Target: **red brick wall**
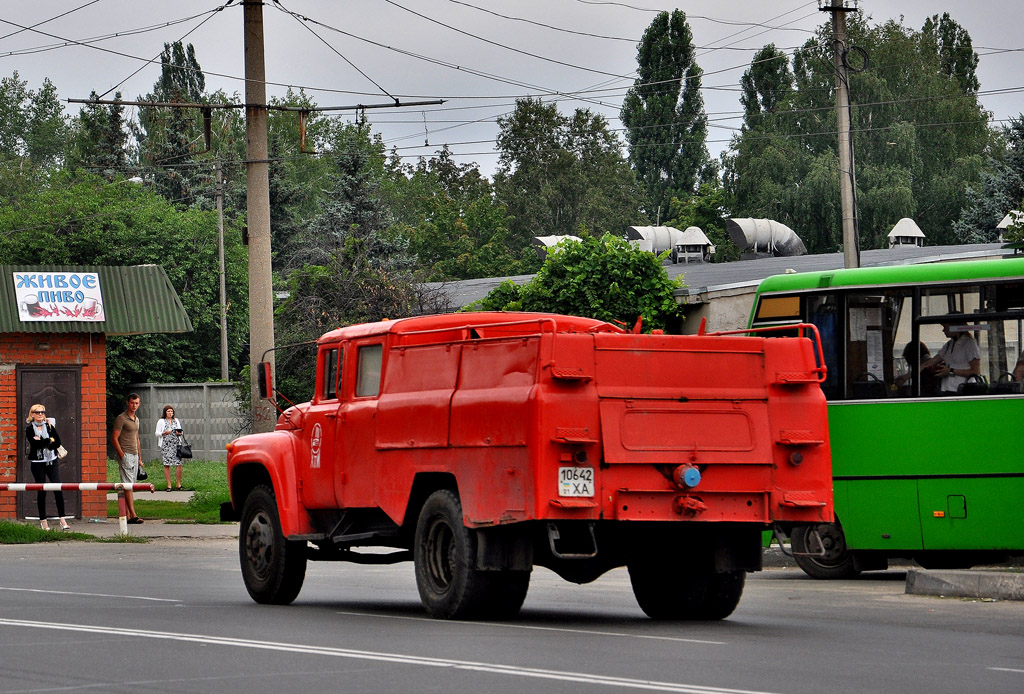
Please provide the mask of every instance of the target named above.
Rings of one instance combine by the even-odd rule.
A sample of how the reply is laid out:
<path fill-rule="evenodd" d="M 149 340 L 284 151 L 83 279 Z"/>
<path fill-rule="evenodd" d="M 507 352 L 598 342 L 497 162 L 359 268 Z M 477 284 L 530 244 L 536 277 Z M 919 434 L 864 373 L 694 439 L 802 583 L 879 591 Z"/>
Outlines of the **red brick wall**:
<path fill-rule="evenodd" d="M 0 482 L 16 483 L 18 459 L 21 451 L 20 436 L 24 423 L 17 419 L 16 366 L 21 365 L 81 365 L 81 480 L 64 479 L 65 482 L 106 482 L 106 405 L 105 398 L 106 354 L 105 335 L 93 333 L 13 333 L 0 336 Z M 82 492 L 81 514 L 83 518 L 106 517 L 106 492 Z M 0 519 L 18 518 L 15 492 L 0 491 Z M 40 342 L 49 343 L 49 350 L 39 350 L 36 345 Z"/>

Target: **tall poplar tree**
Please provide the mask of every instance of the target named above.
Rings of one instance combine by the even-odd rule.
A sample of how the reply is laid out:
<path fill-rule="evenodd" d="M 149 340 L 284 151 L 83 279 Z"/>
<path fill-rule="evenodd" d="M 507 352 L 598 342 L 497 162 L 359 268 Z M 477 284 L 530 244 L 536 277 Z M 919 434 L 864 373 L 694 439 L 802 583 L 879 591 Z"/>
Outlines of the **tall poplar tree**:
<path fill-rule="evenodd" d="M 197 183 L 198 172 L 188 165 L 194 154 L 205 147 L 202 113 L 197 109 L 141 107 L 139 111 L 139 122 L 135 133 L 138 144 L 141 164 L 150 168 L 157 189 L 162 195 L 176 204 L 186 206 L 191 205 Z M 161 74 L 154 86 L 153 92 L 138 100 L 144 101 L 198 103 L 204 100 L 205 80 L 192 44 L 184 45 L 177 41 L 172 44 L 165 44 L 161 57 Z"/>
<path fill-rule="evenodd" d="M 684 199 L 694 195 L 701 183 L 715 176 L 716 170 L 706 147 L 707 119 L 700 90 L 703 71 L 696 63 L 691 31 L 684 12 L 675 10 L 658 14 L 647 29 L 637 49 L 638 76 L 625 98 L 620 115 L 626 130 L 630 162 L 639 180 L 646 189 L 651 207 L 648 211 L 653 217 L 659 207 L 663 214 L 667 211 L 673 197 Z"/>

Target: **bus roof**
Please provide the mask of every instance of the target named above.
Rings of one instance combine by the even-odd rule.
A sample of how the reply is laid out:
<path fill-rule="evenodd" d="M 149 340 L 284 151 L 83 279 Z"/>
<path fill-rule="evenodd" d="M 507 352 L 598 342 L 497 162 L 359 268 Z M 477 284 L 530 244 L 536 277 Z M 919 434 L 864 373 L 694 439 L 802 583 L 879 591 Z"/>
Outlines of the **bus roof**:
<path fill-rule="evenodd" d="M 785 292 L 828 288 L 912 284 L 965 280 L 1019 277 L 1024 278 L 1024 257 L 999 259 L 932 263 L 864 268 L 842 269 L 816 272 L 776 275 L 763 279 L 758 288 L 758 293 Z"/>

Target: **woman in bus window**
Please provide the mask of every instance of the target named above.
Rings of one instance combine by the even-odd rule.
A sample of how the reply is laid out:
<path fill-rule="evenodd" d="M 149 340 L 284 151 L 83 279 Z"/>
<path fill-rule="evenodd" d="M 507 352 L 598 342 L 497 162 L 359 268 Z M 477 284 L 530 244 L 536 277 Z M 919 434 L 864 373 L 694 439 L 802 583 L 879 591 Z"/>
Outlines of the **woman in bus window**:
<path fill-rule="evenodd" d="M 954 324 L 942 323 L 942 330 L 948 340 L 933 357 L 922 363 L 922 368 L 937 366 L 936 375 L 941 378 L 940 389 L 943 393 L 956 393 L 959 385 L 966 383 L 971 375 L 980 375 L 980 349 L 976 341 L 967 329 L 959 325 L 954 329 Z"/>

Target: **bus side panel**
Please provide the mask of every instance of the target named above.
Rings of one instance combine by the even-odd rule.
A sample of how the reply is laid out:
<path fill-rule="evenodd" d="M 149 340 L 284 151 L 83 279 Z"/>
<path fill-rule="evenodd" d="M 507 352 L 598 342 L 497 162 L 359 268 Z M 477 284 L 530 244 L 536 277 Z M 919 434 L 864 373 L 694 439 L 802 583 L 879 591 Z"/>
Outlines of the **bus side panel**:
<path fill-rule="evenodd" d="M 848 547 L 852 549 L 889 549 L 896 550 L 919 549 L 922 545 L 922 533 L 918 502 L 917 481 L 912 479 L 902 480 L 883 479 L 877 480 L 835 481 L 836 512 L 842 526 Z M 838 492 L 841 486 L 844 491 L 843 495 Z M 839 503 L 840 495 L 846 503 Z"/>
<path fill-rule="evenodd" d="M 921 505 L 921 524 L 923 529 L 924 549 L 988 550 L 1019 549 L 1024 547 L 1024 506 L 1021 502 L 1024 497 L 1024 477 L 994 479 L 978 477 L 973 478 L 925 479 L 919 481 Z"/>

